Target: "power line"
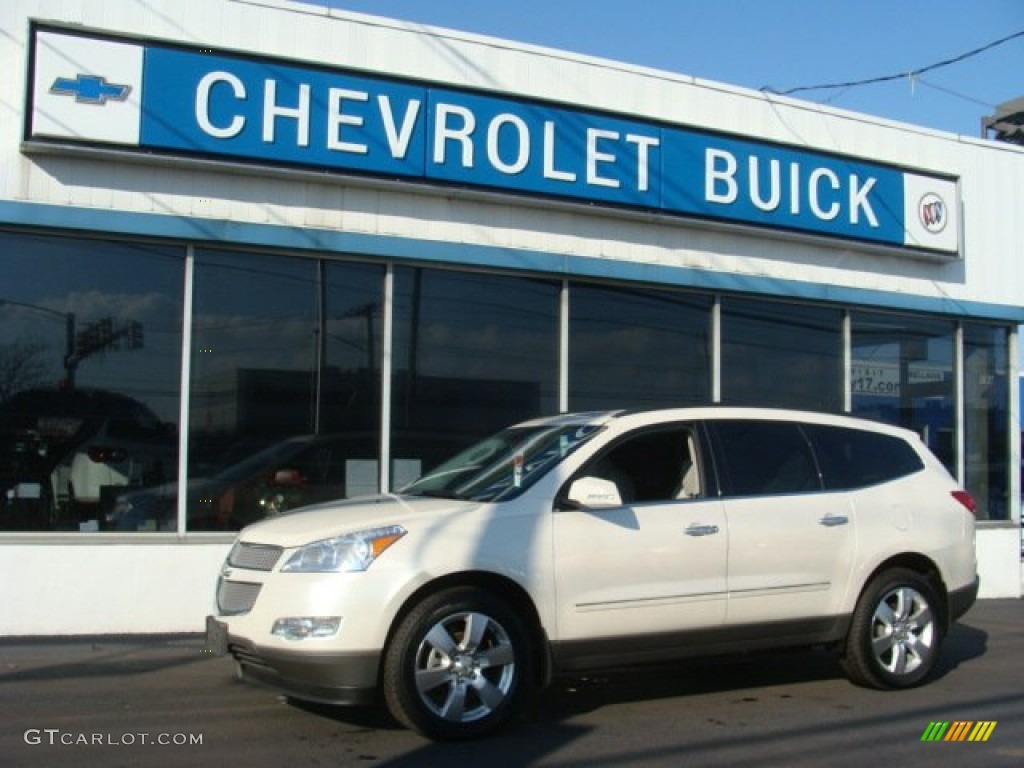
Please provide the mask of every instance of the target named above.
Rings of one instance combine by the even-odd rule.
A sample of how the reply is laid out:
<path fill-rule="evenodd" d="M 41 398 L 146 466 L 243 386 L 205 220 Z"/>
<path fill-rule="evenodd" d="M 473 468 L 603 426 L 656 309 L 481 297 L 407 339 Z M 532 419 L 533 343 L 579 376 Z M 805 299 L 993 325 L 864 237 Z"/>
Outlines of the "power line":
<path fill-rule="evenodd" d="M 984 107 L 991 109 L 997 106 L 992 103 L 980 100 L 968 95 L 943 86 L 932 83 L 921 78 L 917 78 L 915 82 L 919 84 L 933 89 L 978 105 Z"/>
<path fill-rule="evenodd" d="M 764 86 L 760 90 L 784 95 L 789 95 L 804 91 L 840 89 L 891 81 L 906 78 L 916 78 L 923 74 L 966 60 L 1017 38 L 1024 37 L 1024 29 L 989 43 L 983 46 L 948 59 L 915 70 L 911 70 L 895 74 L 847 82 L 800 86 L 781 91 L 777 91 L 769 86 Z"/>

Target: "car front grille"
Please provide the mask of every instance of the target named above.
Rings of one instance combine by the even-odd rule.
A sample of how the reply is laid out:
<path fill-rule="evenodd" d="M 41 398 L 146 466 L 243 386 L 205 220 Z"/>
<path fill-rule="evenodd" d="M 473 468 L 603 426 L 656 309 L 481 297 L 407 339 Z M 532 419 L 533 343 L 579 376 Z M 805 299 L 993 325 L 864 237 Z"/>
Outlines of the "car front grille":
<path fill-rule="evenodd" d="M 283 551 L 282 547 L 270 545 L 253 544 L 237 542 L 228 555 L 228 564 L 233 567 L 243 568 L 251 570 L 264 571 L 271 571 L 279 560 Z"/>
<path fill-rule="evenodd" d="M 247 613 L 252 609 L 259 595 L 262 585 L 257 583 L 230 581 L 223 578 L 219 580 L 217 592 L 217 604 L 220 615 L 239 615 Z"/>

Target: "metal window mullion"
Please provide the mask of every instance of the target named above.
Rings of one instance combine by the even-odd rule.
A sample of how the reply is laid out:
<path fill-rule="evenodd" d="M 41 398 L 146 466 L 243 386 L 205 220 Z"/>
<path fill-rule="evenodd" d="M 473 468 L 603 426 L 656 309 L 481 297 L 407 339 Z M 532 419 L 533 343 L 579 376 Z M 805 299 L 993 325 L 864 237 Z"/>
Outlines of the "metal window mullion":
<path fill-rule="evenodd" d="M 394 264 L 388 263 L 384 277 L 383 294 L 381 357 L 380 361 L 381 389 L 380 423 L 381 427 L 380 444 L 379 491 L 386 494 L 390 489 L 390 446 L 393 352 L 393 308 L 394 286 Z"/>
<path fill-rule="evenodd" d="M 316 314 L 314 336 L 315 347 L 313 351 L 315 370 L 312 384 L 313 390 L 313 402 L 312 425 L 313 433 L 317 435 L 321 434 L 321 425 L 324 393 L 323 388 L 324 371 L 327 360 L 327 321 L 326 317 L 327 307 L 326 265 L 323 258 L 316 259 L 316 294 L 315 298 Z"/>
<path fill-rule="evenodd" d="M 966 483 L 966 427 L 965 378 L 966 374 L 964 360 L 964 327 L 962 322 L 957 321 L 954 333 L 954 348 L 953 371 L 955 418 L 955 456 L 957 480 L 963 487 Z"/>
<path fill-rule="evenodd" d="M 711 325 L 711 394 L 713 403 L 722 403 L 722 364 L 721 297 L 716 295 L 712 304 L 710 321 Z"/>
<path fill-rule="evenodd" d="M 852 315 L 848 309 L 843 311 L 841 324 L 842 362 L 843 413 L 851 413 L 853 409 L 852 392 Z"/>
<path fill-rule="evenodd" d="M 178 466 L 177 479 L 178 486 L 176 516 L 176 533 L 179 538 L 183 538 L 187 533 L 187 519 L 188 445 L 189 440 L 191 359 L 193 315 L 194 275 L 195 249 L 194 245 L 188 245 L 186 249 L 182 314 L 181 361 L 179 391 Z"/>
<path fill-rule="evenodd" d="M 559 413 L 566 413 L 569 408 L 569 346 L 570 342 L 569 335 L 569 314 L 570 308 L 569 293 L 570 289 L 568 280 L 563 280 L 560 293 L 559 324 Z"/>
<path fill-rule="evenodd" d="M 1021 405 L 1020 398 L 1019 335 L 1016 327 L 1011 327 L 1008 336 L 1007 368 L 1008 404 L 1008 424 L 1009 444 L 1006 448 L 1009 452 L 1009 467 L 1021 467 L 1021 445 L 1020 412 Z M 1009 477 L 1010 518 L 1019 523 L 1021 519 L 1021 484 L 1020 471 L 1007 472 Z"/>

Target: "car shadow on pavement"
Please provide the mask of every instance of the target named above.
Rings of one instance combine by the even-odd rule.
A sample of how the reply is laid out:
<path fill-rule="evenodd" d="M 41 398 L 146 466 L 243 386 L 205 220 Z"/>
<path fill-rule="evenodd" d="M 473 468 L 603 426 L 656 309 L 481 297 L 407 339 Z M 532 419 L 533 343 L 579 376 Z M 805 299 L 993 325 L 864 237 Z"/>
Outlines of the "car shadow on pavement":
<path fill-rule="evenodd" d="M 984 655 L 988 649 L 988 633 L 971 625 L 969 616 L 954 625 L 945 640 L 942 651 L 933 674 L 933 679 L 939 679 L 966 662 Z"/>
<path fill-rule="evenodd" d="M 132 676 L 204 662 L 213 658 L 199 652 L 204 643 L 198 636 L 110 636 L 24 639 L 16 638 L 0 640 L 0 684 L 7 683 L 72 679 Z"/>
<path fill-rule="evenodd" d="M 777 688 L 811 682 L 846 678 L 838 651 L 831 649 L 793 649 L 748 653 L 682 661 L 677 663 L 606 671 L 598 674 L 558 680 L 545 694 L 538 709 L 539 718 L 557 720 L 612 704 L 723 692 Z M 959 623 L 954 625 L 946 639 L 938 662 L 929 680 L 939 680 L 965 663 L 984 654 L 987 650 L 988 634 L 967 624 Z"/>
<path fill-rule="evenodd" d="M 525 723 L 540 726 L 559 724 L 559 731 L 574 717 L 616 704 L 735 691 L 749 691 L 744 701 L 755 701 L 768 689 L 778 689 L 811 682 L 845 678 L 837 651 L 829 649 L 795 650 L 757 652 L 681 661 L 674 663 L 606 670 L 599 673 L 559 678 L 537 695 L 533 703 L 515 725 L 491 738 L 501 740 L 506 733 L 514 733 Z M 988 633 L 964 623 L 954 625 L 943 646 L 942 654 L 931 679 L 941 679 L 963 664 L 984 654 L 987 650 Z M 318 716 L 373 730 L 401 730 L 402 726 L 390 717 L 384 707 L 341 708 L 289 699 L 291 705 Z M 780 698 L 789 697 L 784 691 Z"/>

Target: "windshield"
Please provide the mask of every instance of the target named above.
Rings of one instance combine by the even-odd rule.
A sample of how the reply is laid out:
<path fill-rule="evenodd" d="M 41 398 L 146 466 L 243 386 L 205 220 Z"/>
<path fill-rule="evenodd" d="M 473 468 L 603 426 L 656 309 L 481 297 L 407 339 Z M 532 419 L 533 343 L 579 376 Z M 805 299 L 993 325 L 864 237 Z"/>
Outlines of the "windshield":
<path fill-rule="evenodd" d="M 509 428 L 474 445 L 401 490 L 405 495 L 421 495 L 481 501 L 494 501 L 512 498 L 520 493 L 601 429 L 600 425 L 560 423 Z"/>

